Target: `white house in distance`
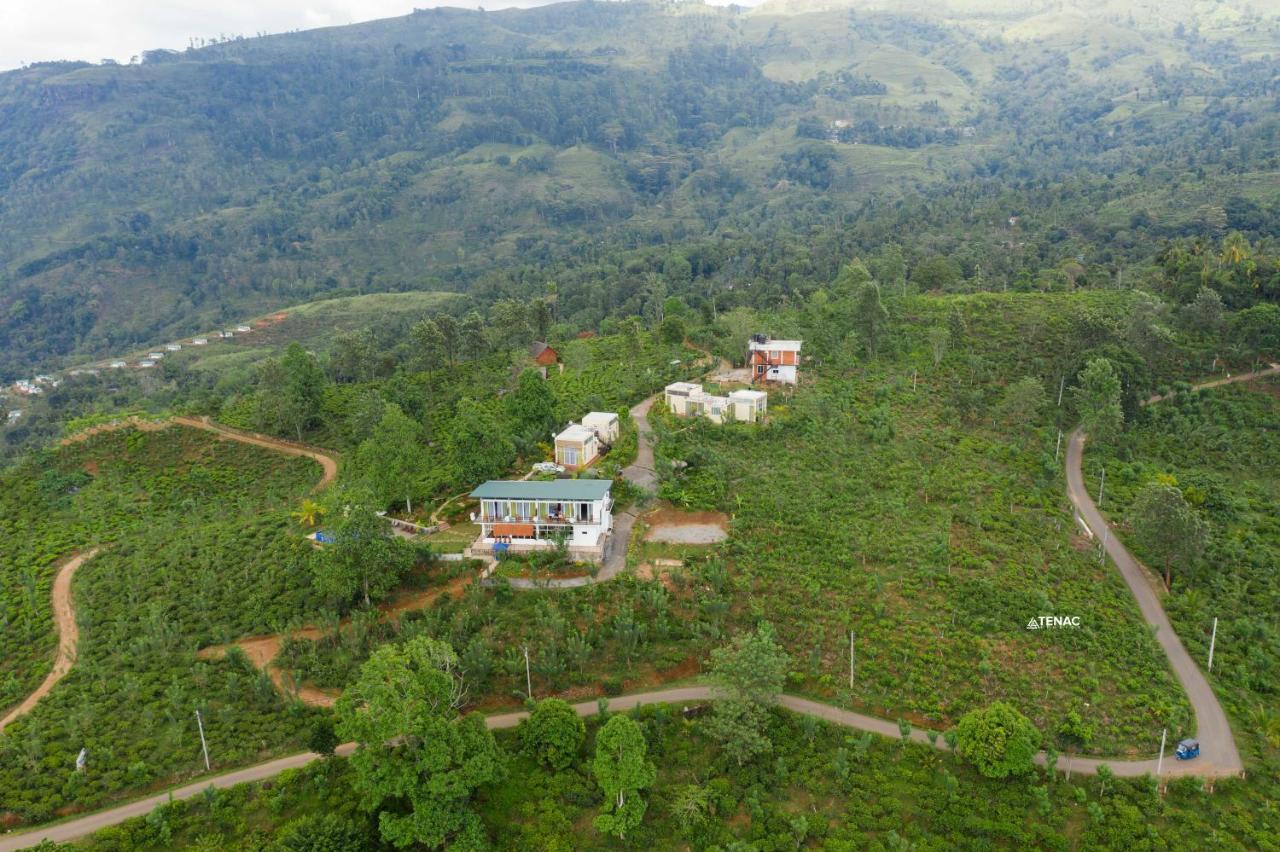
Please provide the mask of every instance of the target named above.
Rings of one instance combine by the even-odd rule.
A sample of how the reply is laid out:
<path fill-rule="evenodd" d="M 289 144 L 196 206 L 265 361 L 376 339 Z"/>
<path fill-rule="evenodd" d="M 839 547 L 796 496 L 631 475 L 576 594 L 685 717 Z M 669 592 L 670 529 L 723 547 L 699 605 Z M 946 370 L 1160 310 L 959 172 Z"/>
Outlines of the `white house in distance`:
<path fill-rule="evenodd" d="M 754 334 L 748 342 L 747 358 L 752 383 L 767 382 L 778 382 L 792 384 L 797 383 L 797 368 L 799 364 L 802 340 L 774 340 L 763 334 Z"/>
<path fill-rule="evenodd" d="M 240 333 L 248 333 L 252 330 L 251 326 L 246 324 L 242 324 L 235 327 L 235 332 Z"/>
<path fill-rule="evenodd" d="M 197 337 L 193 338 L 191 342 L 193 346 L 203 346 L 208 345 L 208 337 Z"/>
<path fill-rule="evenodd" d="M 558 538 L 564 537 L 573 558 L 594 561 L 603 561 L 607 539 L 612 530 L 612 481 L 595 479 L 558 479 L 549 481 L 524 480 L 518 481 L 492 480 L 477 487 L 470 496 L 479 502 L 479 511 L 471 519 L 480 525 L 481 533 L 470 549 L 472 553 L 526 552 L 554 547 Z"/>
<path fill-rule="evenodd" d="M 747 389 L 731 391 L 726 397 L 706 393 L 700 384 L 687 382 L 674 382 L 664 389 L 664 398 L 670 411 L 679 417 L 705 417 L 716 423 L 732 422 L 759 422 L 767 412 L 767 392 Z"/>
<path fill-rule="evenodd" d="M 555 462 L 571 470 L 580 470 L 590 465 L 599 457 L 601 444 L 596 432 L 584 425 L 570 424 L 554 438 Z"/>
<path fill-rule="evenodd" d="M 121 369 L 127 367 L 127 362 L 123 360 L 112 360 L 109 364 L 110 369 Z"/>

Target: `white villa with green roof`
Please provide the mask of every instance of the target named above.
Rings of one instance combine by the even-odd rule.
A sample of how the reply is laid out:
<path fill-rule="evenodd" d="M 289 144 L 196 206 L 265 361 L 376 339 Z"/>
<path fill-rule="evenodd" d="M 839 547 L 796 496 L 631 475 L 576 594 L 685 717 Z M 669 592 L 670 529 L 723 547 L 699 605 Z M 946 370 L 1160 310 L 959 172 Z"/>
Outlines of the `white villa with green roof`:
<path fill-rule="evenodd" d="M 470 496 L 478 501 L 480 510 L 471 517 L 481 528 L 481 533 L 470 549 L 474 553 L 491 553 L 495 551 L 524 552 L 554 546 L 557 539 L 563 535 L 574 558 L 598 561 L 603 559 L 608 536 L 612 530 L 612 480 L 590 479 L 559 479 L 547 481 L 527 480 L 516 481 L 492 480 L 477 487 Z"/>

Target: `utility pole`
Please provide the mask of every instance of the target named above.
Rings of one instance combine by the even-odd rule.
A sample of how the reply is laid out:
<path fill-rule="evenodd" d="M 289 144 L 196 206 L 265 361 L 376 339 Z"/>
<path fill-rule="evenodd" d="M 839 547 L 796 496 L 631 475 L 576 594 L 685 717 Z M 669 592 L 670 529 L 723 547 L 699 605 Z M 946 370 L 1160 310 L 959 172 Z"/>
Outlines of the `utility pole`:
<path fill-rule="evenodd" d="M 211 769 L 206 740 L 203 728 L 200 712 L 197 708 L 195 712 L 198 725 L 206 771 L 211 771 Z"/>
<path fill-rule="evenodd" d="M 1156 778 L 1158 783 L 1160 778 L 1162 770 L 1162 766 L 1165 749 L 1167 733 L 1167 727 L 1162 730 L 1162 736 L 1159 756 L 1158 760 Z"/>
<path fill-rule="evenodd" d="M 1057 438 L 1055 446 L 1055 462 L 1058 460 L 1060 451 L 1060 446 L 1062 435 L 1062 431 L 1058 430 Z"/>
<path fill-rule="evenodd" d="M 849 687 L 851 691 L 854 687 L 855 653 L 855 634 L 851 629 L 849 636 L 850 643 L 849 648 L 850 669 L 849 674 Z"/>
<path fill-rule="evenodd" d="M 1063 395 L 1065 387 L 1065 374 L 1063 374 L 1060 379 L 1060 386 L 1058 395 L 1057 400 L 1057 407 L 1061 407 Z"/>
<path fill-rule="evenodd" d="M 1106 546 L 1109 540 L 1109 526 L 1104 526 L 1104 535 L 1100 549 L 1100 564 L 1105 564 L 1106 556 Z"/>
<path fill-rule="evenodd" d="M 1103 502 L 1103 497 L 1105 482 L 1105 466 L 1103 466 L 1101 474 L 1099 491 L 1099 495 L 1097 503 L 1100 509 Z"/>
<path fill-rule="evenodd" d="M 1216 616 L 1213 621 L 1213 626 L 1208 661 L 1208 671 L 1211 672 L 1213 663 L 1214 653 L 1216 642 L 1216 633 L 1218 620 Z"/>
<path fill-rule="evenodd" d="M 526 681 L 527 691 L 526 693 L 529 699 L 532 700 L 532 693 L 529 652 L 526 644 L 523 648 L 526 670 Z"/>

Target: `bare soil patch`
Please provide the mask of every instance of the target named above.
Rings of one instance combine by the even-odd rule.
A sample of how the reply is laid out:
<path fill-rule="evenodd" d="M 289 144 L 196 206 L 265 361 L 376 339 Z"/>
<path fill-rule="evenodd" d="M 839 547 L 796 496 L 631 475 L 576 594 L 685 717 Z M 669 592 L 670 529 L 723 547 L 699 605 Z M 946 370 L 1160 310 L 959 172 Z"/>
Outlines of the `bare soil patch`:
<path fill-rule="evenodd" d="M 727 539 L 728 518 L 724 513 L 708 511 L 687 512 L 666 506 L 645 516 L 643 520 L 648 527 L 643 540 L 648 541 L 682 544 L 710 544 Z"/>
<path fill-rule="evenodd" d="M 283 672 L 274 665 L 284 638 L 283 634 L 271 634 L 243 638 L 228 645 L 209 646 L 200 650 L 196 656 L 201 659 L 220 659 L 225 656 L 229 647 L 238 646 L 254 666 L 267 671 L 278 690 L 287 695 L 290 691 L 284 680 Z M 385 617 L 395 621 L 406 611 L 420 609 L 446 593 L 455 598 L 461 596 L 474 578 L 468 574 L 452 580 L 446 585 L 398 595 L 378 607 Z M 324 707 L 332 706 L 340 694 L 339 690 L 323 690 L 312 686 L 299 684 L 297 688 L 298 698 L 305 704 Z M 324 635 L 319 627 L 307 626 L 286 634 L 291 637 L 316 641 Z M 339 630 L 349 626 L 350 618 L 341 620 Z"/>

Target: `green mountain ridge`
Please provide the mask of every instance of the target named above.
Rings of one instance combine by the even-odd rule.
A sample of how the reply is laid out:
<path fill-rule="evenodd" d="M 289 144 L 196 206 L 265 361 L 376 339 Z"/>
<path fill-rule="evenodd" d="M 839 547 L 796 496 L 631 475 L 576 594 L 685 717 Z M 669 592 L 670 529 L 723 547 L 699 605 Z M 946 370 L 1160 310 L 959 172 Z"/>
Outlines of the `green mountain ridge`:
<path fill-rule="evenodd" d="M 775 4 L 750 9 L 683 4 L 581 2 L 498 12 L 433 9 L 368 24 L 217 43 L 179 53 L 151 50 L 137 66 L 44 63 L 0 75 L 0 378 L 125 350 L 329 294 L 416 290 L 464 291 L 481 301 L 540 292 L 549 277 L 560 284 L 561 318 L 572 327 L 590 328 L 607 315 L 638 312 L 648 278 L 674 250 L 692 261 L 689 279 L 666 282 L 672 292 L 749 294 L 758 305 L 792 292 L 791 276 L 831 276 L 842 258 L 892 239 L 904 243 L 909 267 L 946 254 L 978 288 L 1008 286 L 1022 269 L 1051 268 L 1074 257 L 1110 270 L 1150 262 L 1153 238 L 1274 235 L 1278 192 L 1259 177 L 1275 171 L 1279 22 L 1253 2 L 1120 5 L 1111 1 L 1005 6 L 955 0 L 944 5 L 899 3 Z"/>

